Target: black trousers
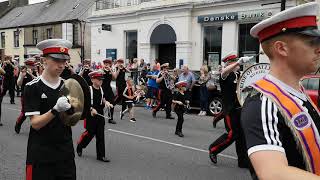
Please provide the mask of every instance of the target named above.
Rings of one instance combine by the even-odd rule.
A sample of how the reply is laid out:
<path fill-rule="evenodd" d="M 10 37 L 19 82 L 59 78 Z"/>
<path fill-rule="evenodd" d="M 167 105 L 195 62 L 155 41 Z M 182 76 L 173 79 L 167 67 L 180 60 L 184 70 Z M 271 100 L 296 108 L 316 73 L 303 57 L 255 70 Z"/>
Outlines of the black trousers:
<path fill-rule="evenodd" d="M 211 153 L 215 155 L 219 154 L 221 152 L 231 145 L 235 140 L 236 142 L 236 150 L 238 157 L 238 165 L 248 165 L 248 158 L 246 150 L 246 145 L 244 139 L 244 137 L 240 123 L 240 119 L 241 109 L 235 109 L 230 112 L 230 113 L 226 114 L 224 118 L 225 126 L 227 132 L 222 135 L 209 146 L 209 153 Z"/>
<path fill-rule="evenodd" d="M 105 157 L 105 136 L 104 132 L 105 128 L 105 123 L 104 118 L 103 118 L 99 116 L 95 116 L 95 117 L 92 118 L 92 117 L 86 119 L 86 128 L 87 130 L 83 133 L 82 134 L 78 142 L 78 146 L 81 148 L 86 148 L 93 138 L 96 137 L 96 154 L 97 158 L 100 158 Z"/>
<path fill-rule="evenodd" d="M 40 163 L 42 162 L 29 164 L 27 162 L 26 169 L 26 180 L 76 180 L 76 168 L 74 159 L 72 159 L 63 161 Z"/>
<path fill-rule="evenodd" d="M 158 102 L 157 106 L 152 110 L 154 111 L 152 112 L 157 113 L 161 107 L 164 107 L 166 112 L 166 117 L 170 117 L 171 115 L 171 110 L 172 100 L 173 96 L 171 91 L 167 89 L 166 90 L 162 89 L 160 89 L 158 93 L 158 97 L 160 97 L 160 103 Z"/>
<path fill-rule="evenodd" d="M 117 87 L 117 94 L 114 100 L 113 104 L 114 106 L 118 104 L 120 101 L 122 106 L 122 110 L 123 112 L 126 108 L 125 98 L 124 98 L 123 94 L 125 87 Z"/>
<path fill-rule="evenodd" d="M 8 80 L 4 80 L 3 87 L 2 91 L 0 95 L 2 97 L 6 95 L 7 91 L 9 91 L 10 98 L 10 102 L 14 102 L 14 96 L 15 84 L 14 79 L 6 79 Z M 2 103 L 2 98 L 1 101 Z"/>
<path fill-rule="evenodd" d="M 178 118 L 176 126 L 176 132 L 182 132 L 182 128 L 184 121 L 184 117 L 183 116 L 184 112 L 182 110 L 178 110 L 176 111 L 175 111 L 177 115 Z"/>

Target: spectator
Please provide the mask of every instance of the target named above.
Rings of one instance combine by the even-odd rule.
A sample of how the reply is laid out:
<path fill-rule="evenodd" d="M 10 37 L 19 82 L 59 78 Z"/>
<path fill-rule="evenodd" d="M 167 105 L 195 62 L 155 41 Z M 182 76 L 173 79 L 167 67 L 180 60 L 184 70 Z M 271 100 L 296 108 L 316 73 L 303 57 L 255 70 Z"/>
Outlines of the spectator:
<path fill-rule="evenodd" d="M 200 69 L 200 78 L 198 82 L 197 83 L 200 87 L 200 113 L 197 115 L 202 116 L 206 115 L 207 110 L 208 106 L 208 97 L 209 99 L 208 89 L 206 85 L 210 77 L 208 73 L 208 67 L 205 65 L 203 65 Z"/>
<path fill-rule="evenodd" d="M 148 78 L 147 87 L 148 88 L 147 95 L 147 104 L 146 109 L 151 110 L 152 108 L 153 102 L 154 104 L 154 98 L 155 100 L 158 94 L 158 88 L 159 88 L 157 83 L 156 80 L 158 76 L 159 72 L 159 70 L 157 70 L 157 66 L 156 63 L 153 67 L 152 71 L 148 72 L 149 73 L 145 76 Z"/>
<path fill-rule="evenodd" d="M 179 81 L 186 81 L 187 83 L 186 90 L 185 92 L 187 100 L 191 101 L 191 92 L 193 87 L 195 83 L 195 79 L 194 74 L 190 71 L 188 66 L 187 65 L 183 65 L 182 69 L 182 73 L 179 76 Z"/>
<path fill-rule="evenodd" d="M 102 69 L 102 66 L 101 62 L 98 62 L 98 63 L 96 67 L 97 70 Z"/>
<path fill-rule="evenodd" d="M 138 59 L 136 58 L 134 58 L 132 63 L 130 71 L 131 71 L 131 75 L 135 85 L 139 84 L 138 83 Z"/>

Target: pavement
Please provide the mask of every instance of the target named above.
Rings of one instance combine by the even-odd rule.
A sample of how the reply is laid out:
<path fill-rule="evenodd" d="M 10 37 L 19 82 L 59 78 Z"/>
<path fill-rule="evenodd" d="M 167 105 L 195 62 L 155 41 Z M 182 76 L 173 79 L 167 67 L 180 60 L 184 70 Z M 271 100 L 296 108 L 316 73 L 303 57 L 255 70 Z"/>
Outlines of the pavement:
<path fill-rule="evenodd" d="M 222 121 L 218 123 L 218 127 L 215 130 L 212 126 L 211 116 L 200 117 L 196 115 L 185 115 L 185 121 L 183 127 L 184 139 L 174 135 L 176 120 L 170 120 L 164 119 L 165 113 L 159 112 L 156 119 L 152 118 L 151 112 L 137 106 L 135 113 L 137 122 L 132 123 L 126 115 L 122 121 L 119 117 L 119 111 L 120 107 L 117 106 L 114 117 L 118 124 L 113 125 L 106 123 L 105 129 L 106 149 L 107 157 L 111 159 L 111 163 L 104 163 L 96 160 L 95 143 L 95 139 L 91 142 L 87 148 L 83 150 L 83 156 L 75 158 L 77 169 L 77 179 L 80 180 L 187 180 L 247 180 L 251 179 L 248 170 L 237 168 L 237 160 L 234 145 L 230 146 L 219 156 L 217 165 L 212 164 L 208 157 L 208 146 L 224 132 L 224 125 Z M 15 98 L 16 104 L 11 106 L 8 97 L 5 97 L 2 106 L 2 122 L 4 126 L 0 127 L 0 180 L 21 180 L 25 179 L 25 164 L 28 135 L 30 124 L 28 118 L 23 125 L 20 134 L 16 134 L 14 130 L 14 125 L 20 109 L 20 98 Z M 77 125 L 73 127 L 73 138 L 75 146 L 80 135 L 84 130 L 81 120 Z"/>

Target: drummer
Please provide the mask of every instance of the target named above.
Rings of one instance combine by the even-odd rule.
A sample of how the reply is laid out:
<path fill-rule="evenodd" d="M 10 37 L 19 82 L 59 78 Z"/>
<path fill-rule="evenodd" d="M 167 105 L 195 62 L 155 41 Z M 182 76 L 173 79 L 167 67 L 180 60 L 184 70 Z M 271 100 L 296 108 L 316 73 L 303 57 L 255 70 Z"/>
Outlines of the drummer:
<path fill-rule="evenodd" d="M 87 146 L 94 137 L 96 137 L 96 150 L 97 160 L 104 162 L 110 162 L 110 160 L 105 157 L 105 140 L 104 136 L 105 126 L 105 119 L 97 114 L 103 114 L 103 110 L 105 106 L 113 109 L 113 105 L 109 102 L 105 100 L 102 85 L 104 77 L 103 78 L 104 72 L 99 70 L 98 71 L 94 71 L 89 74 L 93 85 L 90 88 L 91 102 L 90 115 L 87 117 L 85 129 L 86 127 L 86 131 L 81 135 L 76 149 L 78 156 L 82 156 L 82 149 L 86 148 Z"/>
<path fill-rule="evenodd" d="M 93 72 L 92 71 L 91 66 L 91 59 L 84 59 L 83 62 L 83 66 L 81 70 L 80 71 L 79 75 L 83 77 L 86 81 L 89 84 L 87 85 L 92 85 L 91 78 L 90 80 L 89 73 Z"/>
<path fill-rule="evenodd" d="M 31 123 L 27 149 L 26 172 L 26 179 L 41 180 L 47 179 L 72 180 L 76 180 L 76 168 L 74 158 L 74 152 L 71 127 L 65 125 L 59 115 L 60 112 L 64 112 L 71 108 L 67 98 L 65 97 L 60 97 L 60 88 L 64 85 L 64 81 L 59 77 L 65 67 L 66 60 L 70 59 L 68 51 L 72 47 L 72 43 L 70 41 L 61 39 L 50 39 L 39 42 L 36 47 L 42 51 L 43 51 L 43 60 L 44 70 L 41 76 L 34 79 L 30 82 L 26 84 L 24 93 L 25 101 L 24 110 L 25 108 L 25 115 L 30 117 Z"/>
<path fill-rule="evenodd" d="M 223 106 L 224 120 L 227 133 L 225 133 L 222 135 L 215 141 L 210 145 L 209 150 L 209 156 L 212 162 L 216 164 L 217 162 L 217 155 L 231 145 L 236 140 L 236 149 L 238 157 L 238 165 L 241 169 L 247 167 L 246 157 L 245 146 L 244 142 L 240 141 L 239 135 L 240 125 L 240 111 L 241 113 L 240 105 L 237 99 L 236 90 L 236 84 L 238 79 L 240 66 L 246 62 L 250 60 L 250 58 L 244 57 L 238 59 L 237 54 L 232 52 L 222 58 L 222 62 L 226 63 L 224 68 L 223 68 L 219 79 L 221 88 L 223 102 Z"/>

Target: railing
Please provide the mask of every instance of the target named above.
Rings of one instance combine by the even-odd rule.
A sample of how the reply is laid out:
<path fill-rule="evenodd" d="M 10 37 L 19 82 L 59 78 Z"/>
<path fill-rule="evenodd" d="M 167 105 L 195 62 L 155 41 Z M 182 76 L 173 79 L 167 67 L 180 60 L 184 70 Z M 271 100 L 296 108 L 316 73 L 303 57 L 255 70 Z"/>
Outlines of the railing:
<path fill-rule="evenodd" d="M 155 0 L 96 0 L 96 10 L 110 9 L 115 8 L 121 7 L 132 6 L 138 5 L 144 2 L 157 1 Z"/>

